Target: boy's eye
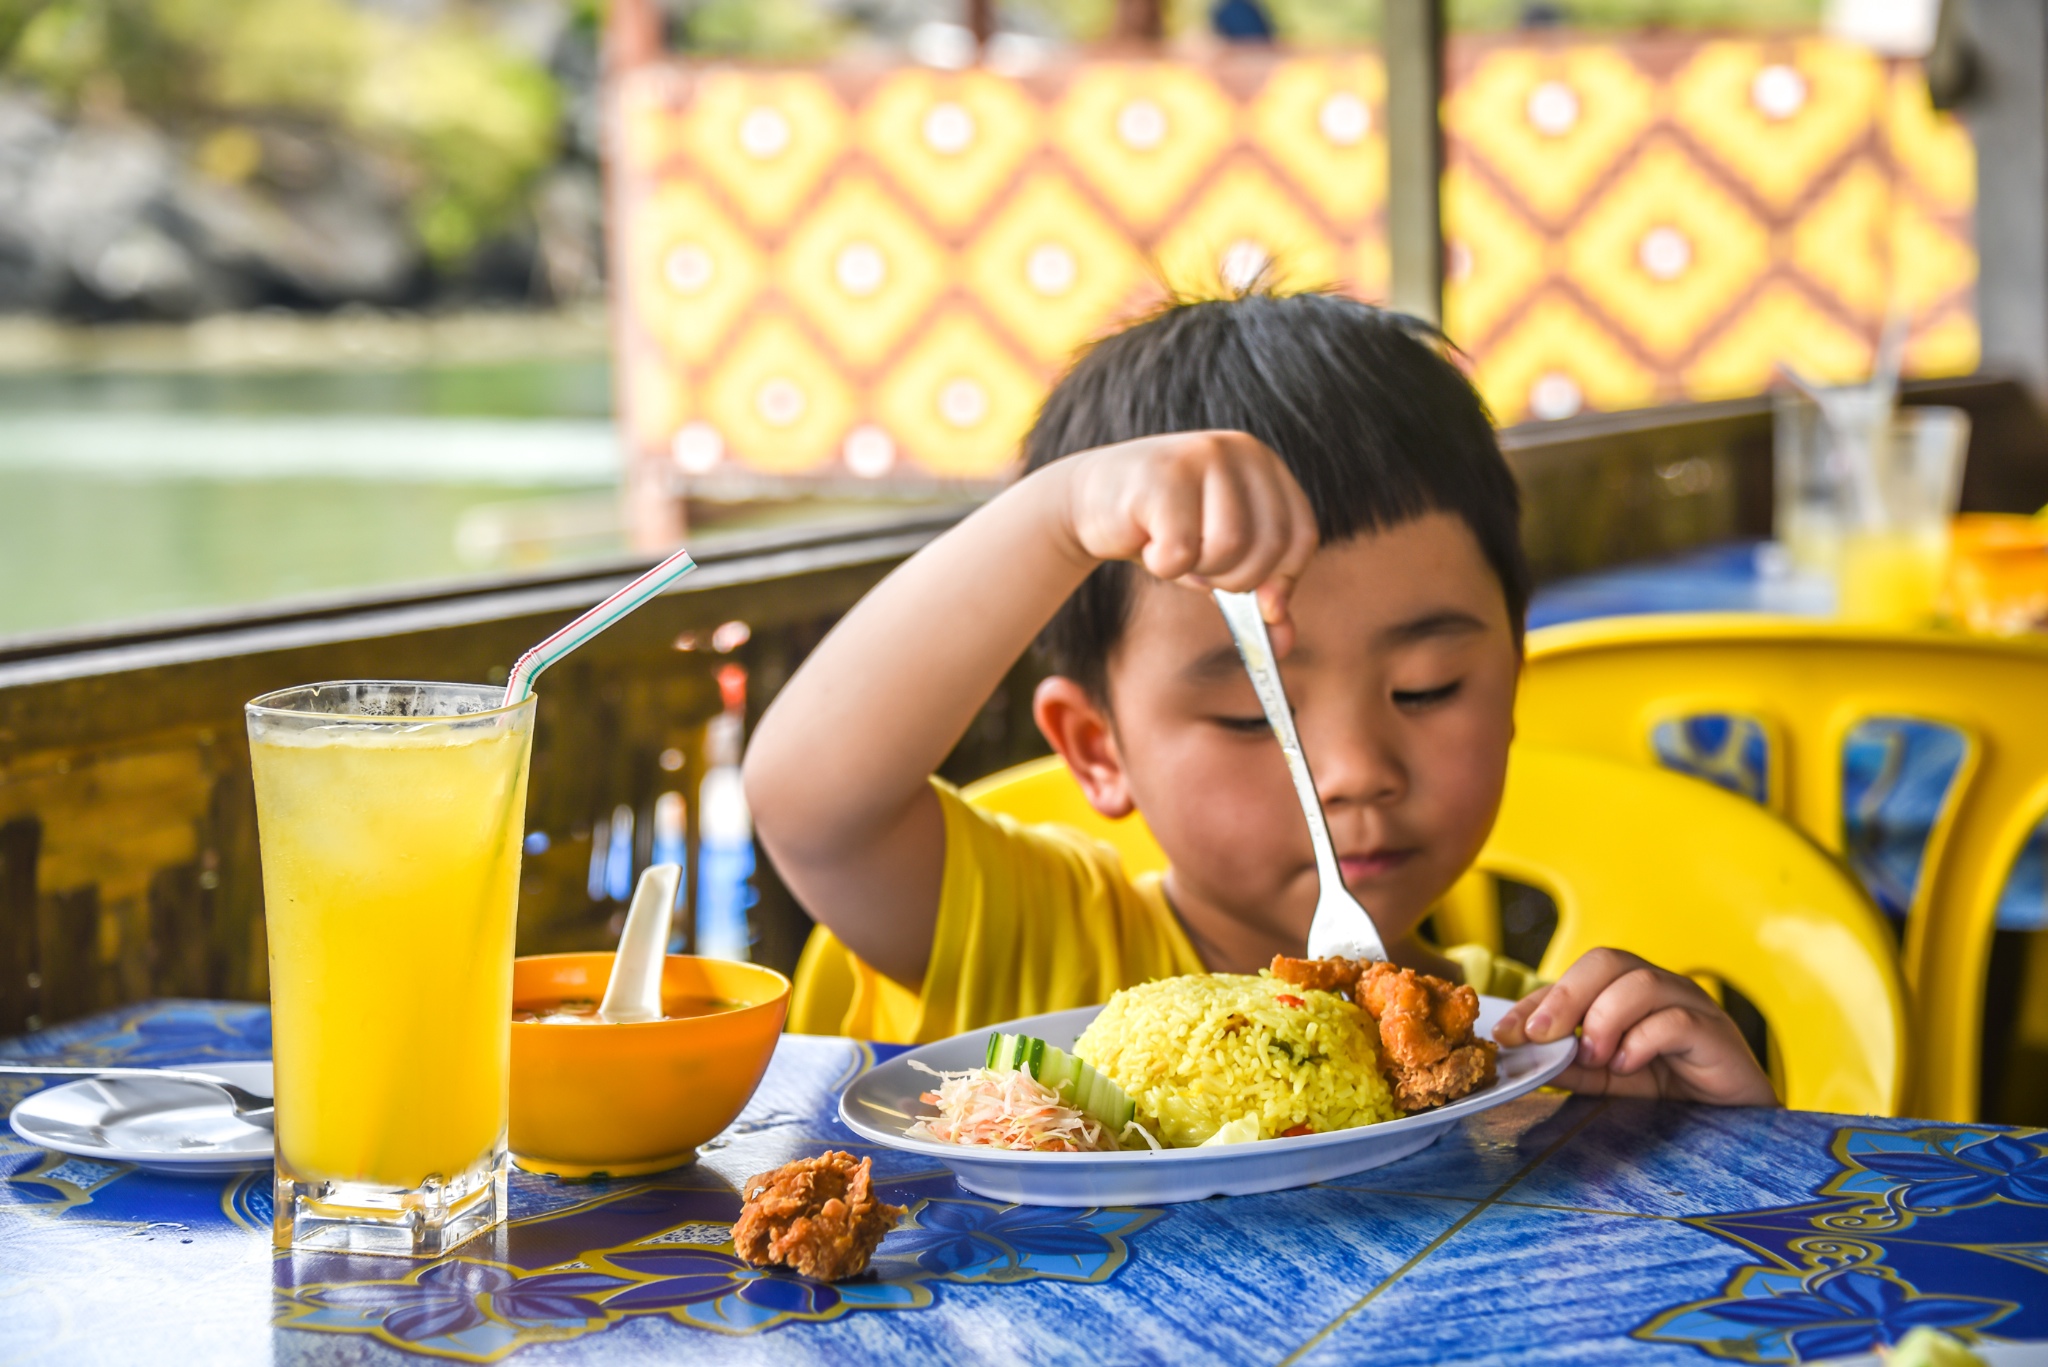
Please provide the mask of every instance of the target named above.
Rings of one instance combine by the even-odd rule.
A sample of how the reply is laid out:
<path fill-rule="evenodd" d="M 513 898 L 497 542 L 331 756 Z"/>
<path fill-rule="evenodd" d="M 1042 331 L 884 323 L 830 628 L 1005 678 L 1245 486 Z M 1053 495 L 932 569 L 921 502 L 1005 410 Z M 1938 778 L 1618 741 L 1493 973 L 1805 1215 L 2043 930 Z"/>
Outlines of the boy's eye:
<path fill-rule="evenodd" d="M 1248 717 L 1228 716 L 1220 716 L 1213 718 L 1214 722 L 1225 730 L 1240 734 L 1266 733 L 1270 731 L 1270 726 L 1263 714 Z"/>
<path fill-rule="evenodd" d="M 1391 696 L 1398 707 L 1409 710 L 1423 709 L 1447 701 L 1457 694 L 1462 684 L 1460 679 L 1440 686 L 1424 690 L 1395 690 Z"/>

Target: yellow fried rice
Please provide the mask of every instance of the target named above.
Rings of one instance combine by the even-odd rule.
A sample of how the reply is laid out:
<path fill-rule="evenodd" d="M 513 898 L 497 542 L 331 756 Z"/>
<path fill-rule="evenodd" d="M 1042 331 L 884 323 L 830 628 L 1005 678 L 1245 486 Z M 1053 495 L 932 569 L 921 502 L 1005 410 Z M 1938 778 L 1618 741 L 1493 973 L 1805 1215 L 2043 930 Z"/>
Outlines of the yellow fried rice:
<path fill-rule="evenodd" d="M 1256 1115 L 1260 1138 L 1272 1138 L 1303 1125 L 1319 1133 L 1400 1117 L 1378 1068 L 1374 1024 L 1354 1005 L 1333 993 L 1301 989 L 1264 975 L 1205 974 L 1162 979 L 1117 992 L 1076 1043 L 1073 1051 L 1119 1085 L 1135 1102 L 1138 1120 L 1170 1147 L 1199 1145 L 1229 1122 Z"/>

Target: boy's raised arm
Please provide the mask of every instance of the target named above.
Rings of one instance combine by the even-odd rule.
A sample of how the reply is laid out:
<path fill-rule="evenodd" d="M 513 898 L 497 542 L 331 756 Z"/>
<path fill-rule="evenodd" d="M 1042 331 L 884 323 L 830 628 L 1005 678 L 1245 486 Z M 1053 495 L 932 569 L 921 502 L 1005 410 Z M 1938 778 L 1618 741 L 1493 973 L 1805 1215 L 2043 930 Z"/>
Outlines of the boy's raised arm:
<path fill-rule="evenodd" d="M 1298 485 L 1271 449 L 1241 432 L 1204 432 L 1145 438 L 1060 459 L 1021 480 L 897 569 L 848 613 L 798 670 L 762 718 L 745 760 L 746 787 L 759 836 L 793 894 L 851 950 L 882 973 L 909 986 L 922 981 L 932 941 L 945 855 L 942 813 L 927 781 L 1005 674 L 1068 595 L 1104 559 L 1137 559 L 1156 577 L 1239 591 L 1260 590 L 1269 622 L 1284 623 L 1286 596 L 1315 548 L 1315 519 Z"/>

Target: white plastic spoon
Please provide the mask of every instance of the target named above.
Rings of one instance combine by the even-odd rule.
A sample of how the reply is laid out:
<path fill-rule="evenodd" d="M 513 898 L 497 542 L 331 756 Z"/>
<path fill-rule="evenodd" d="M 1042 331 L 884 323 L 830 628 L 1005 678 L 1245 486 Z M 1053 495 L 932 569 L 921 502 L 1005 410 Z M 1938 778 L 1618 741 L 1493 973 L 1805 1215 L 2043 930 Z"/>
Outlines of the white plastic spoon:
<path fill-rule="evenodd" d="M 1368 914 L 1344 885 L 1328 827 L 1279 676 L 1270 640 L 1255 594 L 1213 591 L 1248 673 L 1265 715 L 1279 742 L 1309 829 L 1319 878 L 1319 894 L 1307 941 L 1307 953 L 1310 958 L 1340 957 L 1361 960 L 1383 960 L 1388 958 L 1381 936 Z"/>
<path fill-rule="evenodd" d="M 672 914 L 683 870 L 677 864 L 656 864 L 644 870 L 637 883 L 598 1017 L 604 1023 L 646 1023 L 664 1018 L 661 988 Z"/>

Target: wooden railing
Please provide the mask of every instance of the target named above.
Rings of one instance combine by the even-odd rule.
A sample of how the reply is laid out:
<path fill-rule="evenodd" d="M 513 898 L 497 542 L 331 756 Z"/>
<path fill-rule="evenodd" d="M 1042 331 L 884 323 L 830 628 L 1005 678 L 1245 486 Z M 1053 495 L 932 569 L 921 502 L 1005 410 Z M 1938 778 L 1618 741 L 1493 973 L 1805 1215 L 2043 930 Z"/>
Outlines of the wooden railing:
<path fill-rule="evenodd" d="M 334 677 L 497 679 L 525 646 L 604 594 L 642 562 L 621 562 L 561 572 L 0 642 L 0 1035 L 153 995 L 261 998 L 267 989 L 260 878 L 242 703 L 268 689 Z M 542 691 L 527 824 L 535 839 L 523 872 L 519 943 L 523 953 L 605 945 L 619 904 L 588 890 L 593 828 L 621 804 L 646 820 L 660 792 L 695 793 L 703 768 L 702 727 L 719 709 L 716 668 L 734 659 L 748 667 L 755 714 L 831 624 L 879 578 L 963 513 L 959 510 L 878 516 L 864 523 L 698 543 L 703 569 L 551 672 Z M 1615 415 L 1509 430 L 1504 439 L 1527 495 L 1526 536 L 1539 580 L 1769 530 L 1770 414 L 1761 399 L 1723 404 Z M 1979 417 L 1965 501 L 1976 508 L 2029 508 L 2048 501 L 2048 436 L 2017 389 L 1986 380 L 1924 391 L 1918 397 L 1969 404 Z M 964 780 L 1043 750 L 1028 716 L 1036 665 L 1027 658 L 992 699 L 945 769 Z M 756 957 L 787 969 L 809 923 L 763 866 Z M 726 656 L 710 646 L 717 627 L 744 621 L 748 639 Z"/>

